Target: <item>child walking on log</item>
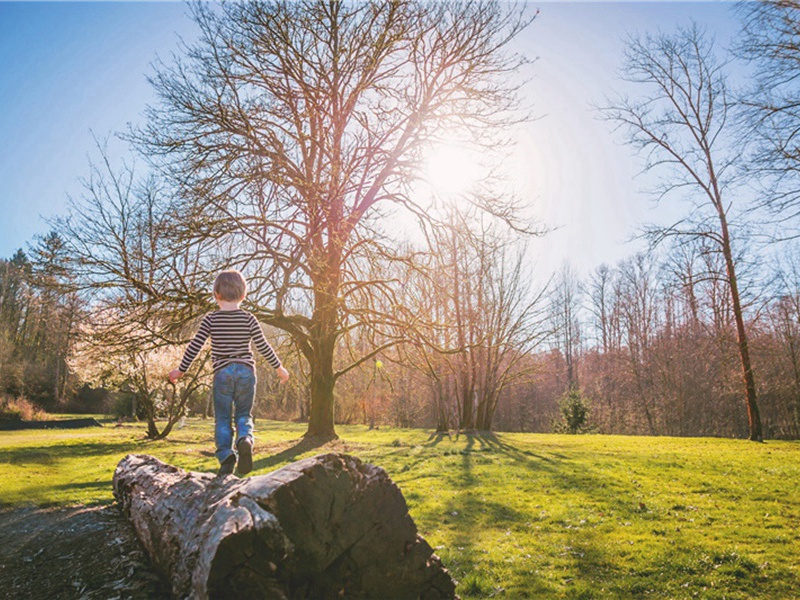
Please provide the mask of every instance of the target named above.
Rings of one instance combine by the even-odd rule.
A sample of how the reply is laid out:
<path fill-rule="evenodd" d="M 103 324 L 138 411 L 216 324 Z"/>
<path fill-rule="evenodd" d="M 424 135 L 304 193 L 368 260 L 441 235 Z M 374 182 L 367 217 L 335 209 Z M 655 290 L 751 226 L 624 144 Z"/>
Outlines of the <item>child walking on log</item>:
<path fill-rule="evenodd" d="M 214 297 L 220 309 L 205 315 L 200 324 L 198 331 L 187 347 L 179 367 L 169 372 L 169 379 L 174 383 L 187 371 L 207 339 L 211 337 L 212 359 L 214 373 L 213 390 L 215 425 L 216 456 L 220 463 L 219 475 L 232 474 L 238 458 L 238 473 L 244 475 L 252 471 L 252 453 L 254 441 L 252 411 L 256 385 L 255 364 L 250 342 L 254 342 L 258 350 L 276 372 L 282 384 L 288 380 L 289 374 L 265 338 L 258 322 L 252 314 L 239 307 L 247 292 L 246 280 L 239 271 L 229 270 L 219 273 L 214 284 Z M 236 452 L 233 448 L 232 417 L 236 426 Z"/>

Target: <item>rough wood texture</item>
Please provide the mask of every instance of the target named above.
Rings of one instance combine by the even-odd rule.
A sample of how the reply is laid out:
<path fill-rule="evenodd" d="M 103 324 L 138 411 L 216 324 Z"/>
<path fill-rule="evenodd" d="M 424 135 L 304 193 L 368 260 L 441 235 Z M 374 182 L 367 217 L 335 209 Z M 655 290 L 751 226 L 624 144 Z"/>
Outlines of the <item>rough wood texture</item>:
<path fill-rule="evenodd" d="M 126 455 L 114 473 L 114 492 L 158 570 L 169 580 L 176 598 L 456 598 L 454 582 L 424 539 L 418 535 L 401 492 L 384 471 L 351 456 L 331 453 L 299 461 L 269 474 L 243 479 L 183 471 L 146 455 Z"/>

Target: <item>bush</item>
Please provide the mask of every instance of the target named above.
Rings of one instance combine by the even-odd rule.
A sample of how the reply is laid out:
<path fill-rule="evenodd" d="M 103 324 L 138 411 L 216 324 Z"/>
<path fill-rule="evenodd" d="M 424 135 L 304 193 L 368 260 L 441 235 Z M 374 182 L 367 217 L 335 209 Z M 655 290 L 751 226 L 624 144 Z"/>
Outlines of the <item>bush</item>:
<path fill-rule="evenodd" d="M 24 397 L 1 396 L 0 399 L 0 420 L 46 420 L 46 413 L 32 403 Z"/>

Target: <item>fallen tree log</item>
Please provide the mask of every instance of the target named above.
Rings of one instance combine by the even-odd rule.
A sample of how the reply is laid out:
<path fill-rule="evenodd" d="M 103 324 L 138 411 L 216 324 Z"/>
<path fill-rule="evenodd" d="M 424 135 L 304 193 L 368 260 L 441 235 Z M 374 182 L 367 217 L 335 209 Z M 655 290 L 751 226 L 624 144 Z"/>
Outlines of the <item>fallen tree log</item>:
<path fill-rule="evenodd" d="M 243 479 L 183 471 L 146 455 L 129 455 L 120 461 L 113 477 L 114 493 L 157 569 L 170 584 L 175 598 L 455 598 L 455 583 L 429 545 L 418 534 L 401 492 L 383 470 L 351 456 L 332 453 L 302 460 L 265 475 Z"/>

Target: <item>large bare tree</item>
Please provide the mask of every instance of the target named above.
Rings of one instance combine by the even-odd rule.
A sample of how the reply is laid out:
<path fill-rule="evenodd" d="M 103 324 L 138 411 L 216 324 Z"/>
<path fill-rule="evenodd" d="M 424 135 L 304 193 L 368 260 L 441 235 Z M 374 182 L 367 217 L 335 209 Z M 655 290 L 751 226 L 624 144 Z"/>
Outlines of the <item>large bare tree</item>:
<path fill-rule="evenodd" d="M 623 78 L 642 91 L 638 99 L 623 97 L 609 102 L 603 113 L 627 131 L 629 142 L 647 156 L 646 170 L 659 170 L 664 177 L 661 198 L 682 191 L 693 201 L 685 219 L 669 227 L 656 227 L 651 232 L 656 242 L 675 236 L 702 239 L 723 256 L 727 281 L 734 313 L 751 441 L 763 439 L 752 364 L 742 305 L 730 220 L 735 202 L 730 183 L 737 151 L 731 144 L 731 108 L 724 67 L 715 57 L 713 43 L 697 25 L 670 34 L 662 34 L 631 38 L 626 51 Z"/>
<path fill-rule="evenodd" d="M 175 249 L 214 243 L 203 268 L 240 267 L 249 277 L 251 306 L 262 321 L 287 332 L 309 364 L 311 404 L 308 436 L 334 437 L 334 385 L 341 375 L 382 349 L 375 348 L 337 371 L 334 358 L 340 337 L 352 327 L 369 325 L 368 312 L 355 305 L 365 292 L 383 294 L 388 282 L 357 277 L 359 261 L 394 258 L 395 250 L 380 237 L 382 206 L 399 205 L 424 218 L 425 207 L 416 202 L 411 185 L 424 152 L 448 128 L 456 128 L 488 146 L 517 118 L 519 80 L 513 74 L 524 61 L 507 50 L 508 43 L 530 22 L 524 8 L 497 2 L 325 2 L 311 0 L 295 2 L 233 2 L 217 5 L 197 2 L 191 9 L 202 36 L 170 65 L 160 64 L 152 81 L 161 102 L 149 109 L 147 125 L 130 135 L 140 149 L 176 186 L 180 193 L 173 206 Z M 494 204 L 485 208 L 505 216 L 507 207 Z"/>

